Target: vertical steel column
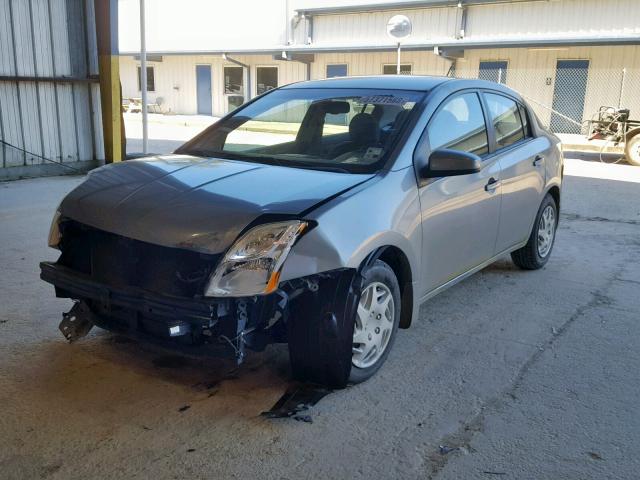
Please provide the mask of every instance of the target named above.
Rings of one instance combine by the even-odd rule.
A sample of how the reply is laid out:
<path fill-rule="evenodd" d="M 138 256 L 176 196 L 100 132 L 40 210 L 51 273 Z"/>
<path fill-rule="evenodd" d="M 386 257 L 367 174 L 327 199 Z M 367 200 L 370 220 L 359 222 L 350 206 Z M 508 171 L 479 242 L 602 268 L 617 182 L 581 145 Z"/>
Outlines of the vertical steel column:
<path fill-rule="evenodd" d="M 145 0 L 140 0 L 140 57 L 141 63 L 140 76 L 142 105 L 142 119 L 143 141 L 143 154 L 148 154 L 148 112 L 147 89 L 147 76 L 146 53 L 146 42 L 145 19 Z"/>
<path fill-rule="evenodd" d="M 23 165 L 27 165 L 24 121 L 22 111 L 22 106 L 20 86 L 20 82 L 16 79 L 16 97 L 18 109 L 19 121 L 19 128 L 21 135 L 23 154 Z M 16 36 L 13 9 L 12 5 L 14 0 L 8 0 L 9 12 L 9 16 L 11 28 L 12 49 L 14 64 L 14 75 L 19 76 L 16 44 Z"/>
<path fill-rule="evenodd" d="M 121 161 L 124 156 L 122 141 L 121 93 L 119 79 L 118 36 L 118 0 L 94 0 L 98 53 L 101 104 L 104 139 L 105 161 L 108 163 Z"/>

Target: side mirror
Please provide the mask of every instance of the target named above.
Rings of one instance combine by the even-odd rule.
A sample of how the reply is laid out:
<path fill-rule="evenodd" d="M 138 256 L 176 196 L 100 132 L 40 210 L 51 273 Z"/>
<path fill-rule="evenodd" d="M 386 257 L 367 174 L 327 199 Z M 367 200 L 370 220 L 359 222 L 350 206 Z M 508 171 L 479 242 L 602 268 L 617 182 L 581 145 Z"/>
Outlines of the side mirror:
<path fill-rule="evenodd" d="M 421 167 L 419 173 L 422 178 L 428 178 L 452 176 L 463 175 L 480 172 L 482 165 L 482 161 L 480 157 L 472 153 L 457 150 L 443 149 L 439 149 L 432 152 L 429 158 L 428 164 Z"/>

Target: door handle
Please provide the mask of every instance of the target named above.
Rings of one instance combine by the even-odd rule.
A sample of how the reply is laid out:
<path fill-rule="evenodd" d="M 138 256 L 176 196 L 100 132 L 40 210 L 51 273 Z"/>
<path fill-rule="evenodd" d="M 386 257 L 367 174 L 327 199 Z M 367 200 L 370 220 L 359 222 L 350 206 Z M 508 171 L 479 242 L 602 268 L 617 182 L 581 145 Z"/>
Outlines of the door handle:
<path fill-rule="evenodd" d="M 537 166 L 536 167 L 541 165 L 544 159 L 545 158 L 540 155 L 537 155 L 534 160 L 533 162 L 533 166 Z"/>
<path fill-rule="evenodd" d="M 493 177 L 491 177 L 488 182 L 484 187 L 485 191 L 490 192 L 492 192 L 496 190 L 500 185 L 500 181 Z"/>

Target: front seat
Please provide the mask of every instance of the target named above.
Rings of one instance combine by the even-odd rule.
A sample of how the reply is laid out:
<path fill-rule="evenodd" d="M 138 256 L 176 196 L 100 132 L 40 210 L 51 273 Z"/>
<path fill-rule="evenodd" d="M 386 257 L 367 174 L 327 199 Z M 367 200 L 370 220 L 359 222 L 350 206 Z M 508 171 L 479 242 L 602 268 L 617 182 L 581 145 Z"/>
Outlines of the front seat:
<path fill-rule="evenodd" d="M 330 153 L 330 158 L 336 158 L 346 153 L 362 149 L 371 146 L 378 145 L 379 135 L 378 123 L 372 115 L 367 113 L 358 113 L 352 119 L 349 124 L 349 141 L 344 142 L 335 146 Z"/>

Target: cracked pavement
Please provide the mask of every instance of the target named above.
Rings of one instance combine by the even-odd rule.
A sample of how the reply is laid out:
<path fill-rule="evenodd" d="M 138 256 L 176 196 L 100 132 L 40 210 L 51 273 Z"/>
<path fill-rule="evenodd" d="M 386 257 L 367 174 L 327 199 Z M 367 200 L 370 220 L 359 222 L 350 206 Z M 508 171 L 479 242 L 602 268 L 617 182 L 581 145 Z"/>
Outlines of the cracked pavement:
<path fill-rule="evenodd" d="M 0 478 L 246 478 L 561 479 L 635 479 L 640 466 L 640 417 L 638 410 L 640 358 L 640 168 L 569 159 L 558 235 L 550 263 L 538 272 L 522 272 L 505 258 L 424 304 L 411 329 L 400 331 L 386 365 L 367 383 L 325 396 L 310 412 L 313 424 L 284 419 L 270 420 L 258 415 L 272 406 L 290 384 L 286 348 L 279 346 L 254 355 L 236 372 L 228 362 L 180 357 L 94 329 L 88 338 L 68 346 L 57 329 L 62 311 L 68 309 L 69 301 L 54 298 L 52 287 L 38 280 L 38 260 L 56 258 L 56 252 L 45 247 L 50 218 L 60 198 L 81 180 L 73 176 L 0 183 L 1 254 L 0 301 Z"/>

